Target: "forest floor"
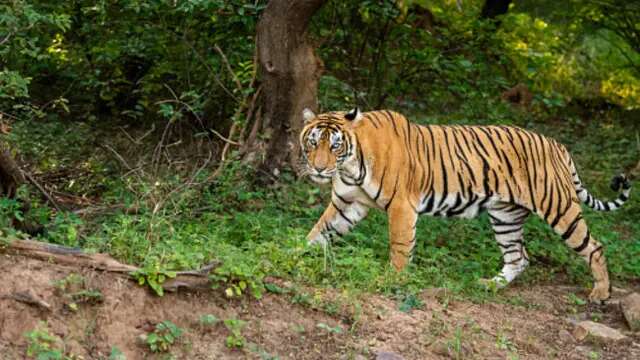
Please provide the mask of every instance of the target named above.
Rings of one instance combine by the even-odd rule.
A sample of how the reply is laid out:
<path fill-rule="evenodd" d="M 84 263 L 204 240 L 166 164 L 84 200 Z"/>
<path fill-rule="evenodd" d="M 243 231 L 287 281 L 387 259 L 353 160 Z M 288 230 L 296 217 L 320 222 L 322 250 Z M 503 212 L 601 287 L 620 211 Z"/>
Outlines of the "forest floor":
<path fill-rule="evenodd" d="M 212 166 L 200 170 L 203 159 L 197 161 L 190 142 L 182 148 L 165 146 L 175 158 L 153 171 L 154 139 L 139 144 L 130 140 L 145 138 L 147 129 L 104 128 L 85 122 L 54 122 L 16 123 L 9 137 L 31 173 L 57 201 L 62 210 L 55 210 L 36 188 L 26 187 L 18 191 L 33 205 L 27 216 L 47 229 L 34 240 L 107 255 L 141 270 L 135 277 L 144 287 L 126 276 L 43 261 L 1 251 L 5 239 L 28 237 L 13 230 L 11 219 L 21 204 L 2 198 L 0 210 L 0 359 L 284 359 L 395 359 L 391 353 L 410 359 L 640 359 L 640 333 L 628 330 L 618 302 L 629 292 L 640 292 L 640 197 L 632 195 L 622 210 L 610 213 L 585 210 L 584 217 L 604 247 L 614 290 L 613 299 L 604 307 L 585 302 L 593 279 L 585 261 L 568 249 L 546 223 L 533 216 L 524 229 L 531 265 L 509 288 L 494 293 L 478 285 L 478 279 L 493 276 L 502 263 L 486 214 L 475 220 L 420 218 L 415 257 L 407 272 L 397 273 L 389 266 L 387 216 L 374 210 L 356 229 L 324 250 L 305 246 L 305 236 L 326 207 L 330 190 L 283 173 L 279 182 L 266 187 L 253 184 L 254 173 L 233 161 L 211 182 Z M 583 124 L 524 122 L 516 123 L 557 139 L 569 147 L 590 191 L 603 199 L 616 196 L 606 187 L 612 175 L 639 162 L 640 135 L 636 119 L 628 121 L 591 121 Z M 199 268 L 212 263 L 220 264 L 208 274 L 213 290 L 157 294 L 160 284 L 172 272 Z M 628 335 L 623 342 L 576 340 L 576 323 L 585 320 L 601 323 Z M 467 123 L 462 121 L 425 118 L 422 123 Z M 201 180 L 207 186 L 191 186 Z"/>
<path fill-rule="evenodd" d="M 125 278 L 114 274 L 67 266 L 15 255 L 3 255 L 0 259 L 0 307 L 3 315 L 0 319 L 0 359 L 22 359 L 29 350 L 59 349 L 71 359 L 229 359 L 244 358 L 267 359 L 361 359 L 384 358 L 384 351 L 410 359 L 640 359 L 640 333 L 629 332 L 616 301 L 627 291 L 638 289 L 616 289 L 611 304 L 595 307 L 576 300 L 573 294 L 587 291 L 573 285 L 521 285 L 517 282 L 502 292 L 509 301 L 477 303 L 453 296 L 443 289 L 427 289 L 418 294 L 419 308 L 401 309 L 396 301 L 384 296 L 369 294 L 359 299 L 357 310 L 342 308 L 331 312 L 315 309 L 287 293 L 288 281 L 267 279 L 279 293 L 269 292 L 258 300 L 248 296 L 232 299 L 214 291 L 169 293 L 161 297 Z M 578 342 L 572 335 L 575 321 L 592 319 L 617 329 L 630 337 L 621 343 Z M 170 320 L 184 331 L 175 343 L 168 346 L 169 352 L 152 353 L 146 340 L 158 322 Z M 72 297 L 70 283 L 73 278 L 82 279 L 80 291 L 100 296 Z M 40 306 L 17 301 L 25 295 L 41 302 Z M 332 298 L 331 290 L 315 289 L 317 297 Z M 226 342 L 240 340 L 244 345 L 235 349 Z M 243 321 L 245 326 L 234 335 L 231 330 Z M 207 315 L 211 321 L 202 321 Z"/>

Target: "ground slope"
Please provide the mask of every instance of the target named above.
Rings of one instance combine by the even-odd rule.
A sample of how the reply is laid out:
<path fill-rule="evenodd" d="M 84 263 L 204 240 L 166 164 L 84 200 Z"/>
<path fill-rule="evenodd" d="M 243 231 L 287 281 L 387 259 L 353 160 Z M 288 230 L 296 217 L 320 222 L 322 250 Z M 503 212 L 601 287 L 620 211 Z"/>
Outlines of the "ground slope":
<path fill-rule="evenodd" d="M 629 332 L 616 305 L 597 309 L 583 304 L 572 293 L 583 295 L 583 289 L 567 286 L 514 286 L 506 290 L 509 300 L 482 304 L 457 299 L 442 289 L 426 289 L 417 301 L 423 305 L 403 313 L 395 300 L 377 295 L 362 295 L 350 309 L 338 307 L 332 311 L 320 311 L 294 295 L 267 293 L 260 301 L 250 298 L 228 299 L 219 291 L 211 291 L 170 294 L 159 297 L 121 276 L 89 270 L 83 270 L 19 256 L 1 255 L 0 264 L 0 359 L 25 359 L 29 342 L 25 334 L 38 328 L 54 337 L 53 346 L 63 350 L 67 356 L 86 359 L 108 359 L 115 347 L 129 359 L 163 359 L 172 356 L 177 359 L 274 359 L 372 359 L 382 352 L 392 352 L 409 359 L 463 358 L 468 359 L 640 359 L 640 335 Z M 629 340 L 618 344 L 579 343 L 572 337 L 573 319 L 594 319 L 619 329 L 630 336 Z M 170 347 L 170 353 L 154 354 L 140 338 L 154 329 L 156 324 L 167 319 L 185 330 L 179 342 Z M 230 349 L 226 343 L 230 330 L 221 322 L 210 326 L 199 323 L 199 318 L 209 313 L 220 319 L 244 320 L 247 325 L 240 331 L 246 343 L 241 349 Z M 103 298 L 79 297 L 71 300 L 70 295 L 79 290 L 63 284 L 72 277 L 84 279 L 80 290 L 98 290 Z M 310 293 L 330 303 L 332 290 L 308 289 Z M 274 279 L 278 289 L 285 289 L 288 283 Z M 42 301 L 40 305 L 27 304 L 25 299 Z"/>

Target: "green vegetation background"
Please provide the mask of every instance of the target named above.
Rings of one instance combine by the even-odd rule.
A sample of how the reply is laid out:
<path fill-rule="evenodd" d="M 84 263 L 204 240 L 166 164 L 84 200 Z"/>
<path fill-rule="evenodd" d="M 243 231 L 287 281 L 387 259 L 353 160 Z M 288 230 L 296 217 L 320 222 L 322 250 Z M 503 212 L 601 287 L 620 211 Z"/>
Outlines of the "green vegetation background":
<path fill-rule="evenodd" d="M 213 171 L 212 165 L 195 172 L 207 152 L 193 145 L 211 136 L 210 128 L 225 134 L 233 123 L 246 125 L 235 109 L 256 90 L 249 87 L 254 68 L 255 25 L 265 2 L 209 0 L 169 1 L 122 0 L 114 2 L 13 0 L 0 5 L 0 112 L 14 129 L 3 138 L 13 145 L 30 170 L 60 194 L 105 210 L 88 213 L 52 210 L 32 187 L 22 187 L 20 196 L 34 201 L 29 216 L 48 227 L 42 240 L 111 254 L 120 260 L 141 266 L 140 280 L 160 292 L 158 284 L 177 270 L 197 268 L 215 259 L 223 262 L 213 276 L 229 296 L 264 292 L 264 276 L 281 276 L 301 286 L 334 287 L 349 293 L 378 292 L 403 297 L 427 287 L 447 287 L 458 293 L 482 297 L 475 284 L 478 278 L 493 276 L 502 261 L 485 216 L 472 221 L 423 218 L 419 221 L 417 254 L 408 272 L 397 274 L 389 268 L 386 217 L 376 211 L 327 251 L 305 247 L 304 237 L 325 208 L 329 191 L 285 172 L 273 186 L 256 186 L 254 169 L 232 159 L 220 177 L 203 187 L 182 186 L 187 182 L 205 181 Z M 640 151 L 638 112 L 640 105 L 640 47 L 614 25 L 630 13 L 635 31 L 640 33 L 640 11 L 633 13 L 618 2 L 592 1 L 540 2 L 537 7 L 517 0 L 499 23 L 478 19 L 482 1 L 431 1 L 392 1 L 330 2 L 313 18 L 312 33 L 326 69 L 320 83 L 320 105 L 323 110 L 344 109 L 359 103 L 366 109 L 389 107 L 407 114 L 413 121 L 424 124 L 509 124 L 522 126 L 556 138 L 570 147 L 587 188 L 601 199 L 616 196 L 606 187 L 612 175 L 638 162 Z M 617 213 L 584 212 L 593 234 L 603 243 L 614 283 L 635 282 L 640 278 L 640 202 L 633 192 L 630 201 Z M 588 287 L 591 280 L 587 267 L 544 223 L 532 217 L 524 232 L 532 265 L 519 281 L 527 283 L 577 283 Z M 170 127 L 175 160 L 160 169 L 138 171 L 153 161 L 154 147 L 165 129 Z M 8 216 L 22 216 L 15 200 L 0 199 L 0 227 L 5 238 L 23 237 L 12 229 Z M 501 93 L 521 82 L 535 94 L 527 109 L 503 102 Z M 434 15 L 430 24 L 419 14 L 421 5 Z M 213 136 L 211 151 L 219 151 L 222 145 Z"/>

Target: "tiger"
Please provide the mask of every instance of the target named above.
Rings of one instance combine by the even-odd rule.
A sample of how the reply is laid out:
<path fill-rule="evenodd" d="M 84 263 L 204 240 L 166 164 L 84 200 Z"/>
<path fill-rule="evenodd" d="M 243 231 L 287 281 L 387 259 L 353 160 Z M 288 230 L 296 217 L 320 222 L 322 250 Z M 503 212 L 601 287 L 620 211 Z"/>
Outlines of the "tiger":
<path fill-rule="evenodd" d="M 305 108 L 302 114 L 304 122 L 299 138 L 304 174 L 317 184 L 332 183 L 331 199 L 323 214 L 306 237 L 307 243 L 326 245 L 338 236 L 345 235 L 374 208 L 385 211 L 388 217 L 391 265 L 399 272 L 412 260 L 416 243 L 416 224 L 419 215 L 427 214 L 431 216 L 473 218 L 486 211 L 502 256 L 503 265 L 499 273 L 487 281 L 501 288 L 512 282 L 530 263 L 523 242 L 523 225 L 532 212 L 540 217 L 576 252 L 588 263 L 595 282 L 588 298 L 593 302 L 603 303 L 610 298 L 611 288 L 602 245 L 593 238 L 582 215 L 581 202 L 597 211 L 610 211 L 618 209 L 629 199 L 631 184 L 624 174 L 615 175 L 611 184 L 612 190 L 620 192 L 615 201 L 603 201 L 592 196 L 582 184 L 571 156 L 565 146 L 548 137 L 519 127 L 499 125 L 476 126 L 464 125 L 420 125 L 410 122 L 402 114 L 389 110 L 362 112 L 357 107 L 349 111 L 334 111 L 317 115 Z"/>

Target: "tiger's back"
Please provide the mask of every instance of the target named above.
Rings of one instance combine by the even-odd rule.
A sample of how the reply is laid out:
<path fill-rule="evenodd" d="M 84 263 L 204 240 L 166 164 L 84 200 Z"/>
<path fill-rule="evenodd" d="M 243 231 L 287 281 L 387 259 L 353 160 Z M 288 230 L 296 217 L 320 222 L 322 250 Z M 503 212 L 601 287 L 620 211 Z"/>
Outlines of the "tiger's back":
<path fill-rule="evenodd" d="M 369 195 L 380 198 L 390 197 L 396 187 L 396 175 L 399 187 L 408 193 L 404 194 L 419 212 L 437 216 L 455 216 L 472 217 L 490 202 L 498 201 L 518 204 L 542 216 L 548 210 L 565 205 L 570 201 L 578 201 L 572 178 L 572 161 L 565 147 L 550 138 L 516 127 L 498 126 L 442 126 L 434 125 L 422 126 L 408 122 L 401 114 L 386 111 L 364 113 L 362 123 L 353 127 L 365 154 L 371 155 L 369 183 L 363 184 Z M 380 146 L 381 138 L 385 139 L 384 146 Z M 378 205 L 387 206 L 383 202 Z"/>

